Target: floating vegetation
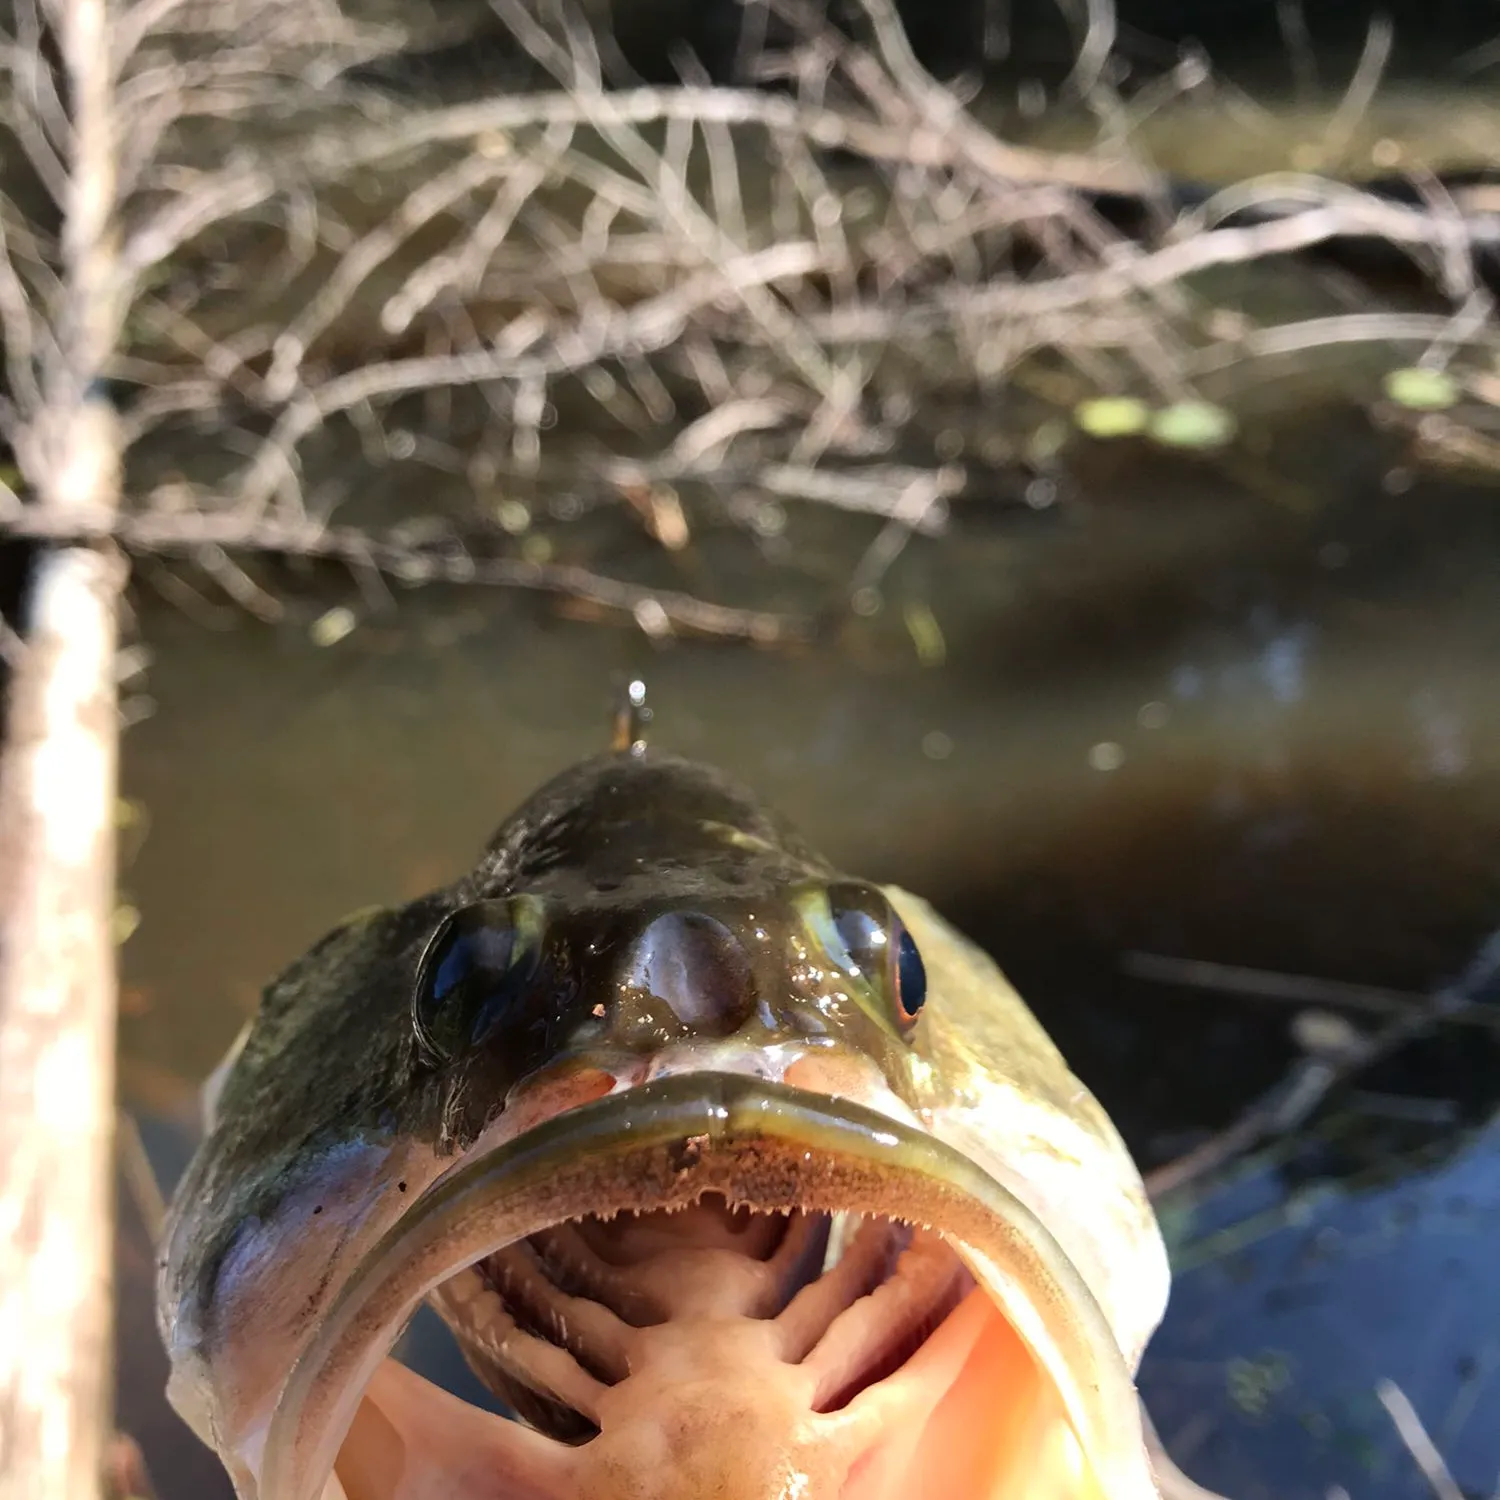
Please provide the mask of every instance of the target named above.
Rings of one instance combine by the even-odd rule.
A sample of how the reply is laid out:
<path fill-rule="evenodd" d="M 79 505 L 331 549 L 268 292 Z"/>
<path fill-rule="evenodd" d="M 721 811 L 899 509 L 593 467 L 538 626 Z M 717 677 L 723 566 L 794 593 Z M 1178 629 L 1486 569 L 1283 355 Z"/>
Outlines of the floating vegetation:
<path fill-rule="evenodd" d="M 911 638 L 918 660 L 923 666 L 932 667 L 941 666 L 946 659 L 947 651 L 946 641 L 938 621 L 929 606 L 920 602 L 906 604 L 903 614 L 904 622 Z"/>
<path fill-rule="evenodd" d="M 1444 371 L 1415 367 L 1406 367 L 1389 372 L 1384 379 L 1383 388 L 1388 398 L 1409 409 L 1420 411 L 1435 411 L 1449 409 L 1459 401 L 1460 391 L 1456 381 Z"/>
<path fill-rule="evenodd" d="M 354 631 L 358 622 L 354 611 L 344 606 L 338 606 L 328 610 L 312 622 L 309 632 L 313 644 L 322 647 L 330 647 L 342 641 Z"/>
<path fill-rule="evenodd" d="M 1091 399 L 1079 403 L 1074 409 L 1074 420 L 1078 428 L 1089 436 L 1102 439 L 1138 435 L 1146 431 L 1152 415 L 1146 403 L 1136 398 L 1115 396 Z"/>
<path fill-rule="evenodd" d="M 1164 408 L 1152 415 L 1147 429 L 1152 439 L 1165 446 L 1190 449 L 1209 449 L 1223 446 L 1232 440 L 1237 428 L 1232 414 L 1223 408 L 1212 403 L 1200 401 L 1183 401 Z"/>
<path fill-rule="evenodd" d="M 1288 1356 L 1280 1351 L 1268 1350 L 1253 1359 L 1237 1358 L 1228 1362 L 1225 1372 L 1227 1394 L 1235 1406 L 1247 1415 L 1260 1417 L 1266 1414 L 1274 1397 L 1289 1387 L 1292 1380 L 1292 1368 Z"/>
<path fill-rule="evenodd" d="M 138 928 L 141 921 L 141 914 L 138 908 L 127 902 L 119 902 L 113 909 L 110 925 L 112 939 L 117 947 L 125 944 Z"/>

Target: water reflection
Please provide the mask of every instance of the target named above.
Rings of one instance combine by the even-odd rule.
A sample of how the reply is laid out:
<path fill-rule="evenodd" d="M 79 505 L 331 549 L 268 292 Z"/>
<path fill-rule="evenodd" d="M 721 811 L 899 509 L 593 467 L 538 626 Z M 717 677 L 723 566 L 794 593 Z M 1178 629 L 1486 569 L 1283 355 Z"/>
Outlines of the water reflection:
<path fill-rule="evenodd" d="M 1146 1358 L 1141 1385 L 1174 1456 L 1198 1478 L 1247 1500 L 1320 1500 L 1337 1486 L 1365 1500 L 1392 1500 L 1431 1493 L 1376 1394 L 1381 1380 L 1393 1381 L 1409 1399 L 1466 1495 L 1490 1495 L 1500 1469 L 1496 1416 L 1500 1406 L 1500 1283 L 1494 1275 L 1493 1245 L 1500 1228 L 1500 1130 L 1493 1126 L 1442 1141 L 1437 1164 L 1430 1161 L 1434 1143 L 1387 1156 L 1376 1181 L 1357 1187 L 1313 1170 L 1300 1177 L 1259 1163 L 1249 1166 L 1238 1181 L 1170 1223 L 1178 1268 L 1171 1313 Z M 1343 1154 L 1368 1122 L 1356 1116 L 1328 1123 L 1331 1140 L 1306 1143 L 1302 1153 Z M 1489 1047 L 1487 1109 L 1494 1110 L 1495 1051 Z M 1424 1133 L 1442 1133 L 1434 1120 Z"/>

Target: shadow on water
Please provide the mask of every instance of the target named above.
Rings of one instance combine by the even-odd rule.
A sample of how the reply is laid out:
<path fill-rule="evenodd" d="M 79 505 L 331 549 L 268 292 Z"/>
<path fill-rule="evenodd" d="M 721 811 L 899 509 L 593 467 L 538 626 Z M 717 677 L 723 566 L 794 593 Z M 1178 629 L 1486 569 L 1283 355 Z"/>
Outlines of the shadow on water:
<path fill-rule="evenodd" d="M 960 515 L 956 540 L 912 543 L 889 582 L 886 608 L 795 657 L 687 643 L 659 649 L 632 631 L 560 620 L 515 595 L 418 594 L 326 649 L 310 644 L 305 613 L 280 626 L 210 631 L 143 595 L 138 601 L 157 713 L 126 736 L 125 789 L 142 811 L 122 880 L 143 921 L 124 949 L 122 1083 L 164 1172 L 186 1157 L 195 1088 L 252 1009 L 261 983 L 350 909 L 413 896 L 453 876 L 518 797 L 566 763 L 601 746 L 612 674 L 648 676 L 661 745 L 725 764 L 789 813 L 844 866 L 919 889 L 996 954 L 1149 1169 L 1227 1125 L 1297 1057 L 1298 1004 L 1142 979 L 1126 958 L 1141 951 L 1426 993 L 1461 970 L 1500 920 L 1500 616 L 1492 590 L 1500 520 L 1489 493 L 1437 484 L 1385 495 L 1375 446 L 1365 439 L 1331 466 L 1345 484 L 1310 511 L 1273 506 L 1199 464 L 1098 455 L 1065 512 L 1027 527 Z M 1332 1093 L 1307 1127 L 1163 1209 L 1179 1270 L 1173 1304 L 1141 1377 L 1165 1438 L 1193 1476 L 1233 1497 L 1415 1496 L 1423 1485 L 1374 1392 L 1383 1378 L 1407 1392 L 1469 1493 L 1489 1495 L 1500 1464 L 1500 1286 L 1491 1270 L 1500 1204 L 1497 1031 L 1472 1024 L 1434 1031 Z M 213 1495 L 212 1467 L 158 1401 L 164 1364 L 149 1329 L 149 1263 L 128 1215 L 120 1251 L 120 1420 L 142 1438 L 165 1500 Z M 419 1327 L 414 1358 L 435 1358 Z"/>

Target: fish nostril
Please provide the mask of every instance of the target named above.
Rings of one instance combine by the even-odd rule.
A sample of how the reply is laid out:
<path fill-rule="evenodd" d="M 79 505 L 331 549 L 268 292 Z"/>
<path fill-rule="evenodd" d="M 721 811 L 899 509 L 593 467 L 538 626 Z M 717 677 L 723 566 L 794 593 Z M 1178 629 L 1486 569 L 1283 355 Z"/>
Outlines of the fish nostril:
<path fill-rule="evenodd" d="M 739 940 L 724 924 L 704 913 L 689 910 L 667 912 L 651 921 L 636 941 L 624 982 L 666 1005 L 683 1025 L 702 1035 L 727 1036 L 739 1029 L 754 1011 L 756 994 L 752 965 Z"/>

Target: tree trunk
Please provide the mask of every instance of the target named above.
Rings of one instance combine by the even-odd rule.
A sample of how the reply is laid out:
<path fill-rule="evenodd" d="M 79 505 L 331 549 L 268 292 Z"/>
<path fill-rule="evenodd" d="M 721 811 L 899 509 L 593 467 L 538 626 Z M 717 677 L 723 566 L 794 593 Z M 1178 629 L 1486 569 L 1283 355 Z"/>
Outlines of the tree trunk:
<path fill-rule="evenodd" d="M 9 706 L 10 739 L 0 764 L 0 1500 L 96 1500 L 102 1475 L 108 1394 L 114 1104 L 115 982 L 112 934 L 117 744 L 114 675 L 117 599 L 124 576 L 123 562 L 113 551 L 79 547 L 44 555 L 34 573 L 27 647 L 15 664 Z"/>

